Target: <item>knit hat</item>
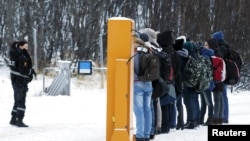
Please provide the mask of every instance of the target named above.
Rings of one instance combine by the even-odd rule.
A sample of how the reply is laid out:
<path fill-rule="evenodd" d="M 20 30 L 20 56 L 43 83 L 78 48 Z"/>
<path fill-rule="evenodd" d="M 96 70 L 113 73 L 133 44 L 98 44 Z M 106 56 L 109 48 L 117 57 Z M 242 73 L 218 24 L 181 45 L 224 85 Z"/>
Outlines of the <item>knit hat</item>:
<path fill-rule="evenodd" d="M 224 39 L 224 33 L 221 31 L 217 31 L 219 32 L 216 32 L 212 34 L 212 38 L 217 39 L 215 40 L 219 41 Z"/>
<path fill-rule="evenodd" d="M 183 35 L 176 38 L 176 40 L 178 40 L 182 39 L 184 44 L 186 41 L 186 36 Z"/>
<path fill-rule="evenodd" d="M 212 39 L 208 39 L 206 42 L 208 43 L 209 47 L 210 48 L 214 50 L 218 48 L 219 46 L 218 41 L 214 38 L 210 38 Z"/>
<path fill-rule="evenodd" d="M 187 42 L 186 41 L 186 37 L 184 36 L 180 36 L 178 37 L 177 37 L 173 46 L 175 50 L 182 50 L 183 46 L 183 43 Z"/>
<path fill-rule="evenodd" d="M 160 33 L 157 34 L 157 40 L 158 44 L 162 47 L 172 46 L 174 44 L 173 41 L 173 31 L 167 30 L 165 31 L 164 31 Z"/>
<path fill-rule="evenodd" d="M 183 44 L 183 48 L 188 50 L 188 52 L 193 52 L 194 49 L 193 46 L 192 42 L 188 41 L 190 42 L 186 42 Z"/>
<path fill-rule="evenodd" d="M 145 28 L 139 31 L 142 33 L 143 33 L 147 34 L 149 38 L 149 42 L 153 44 L 158 47 L 160 45 L 157 43 L 157 39 L 155 38 L 157 38 L 157 34 L 156 31 L 150 28 Z"/>

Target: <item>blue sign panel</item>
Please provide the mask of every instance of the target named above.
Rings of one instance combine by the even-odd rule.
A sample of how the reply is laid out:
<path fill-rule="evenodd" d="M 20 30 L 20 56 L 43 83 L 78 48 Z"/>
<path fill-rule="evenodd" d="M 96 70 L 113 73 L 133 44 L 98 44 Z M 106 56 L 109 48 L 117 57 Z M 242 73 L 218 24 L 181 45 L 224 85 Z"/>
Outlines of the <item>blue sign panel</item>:
<path fill-rule="evenodd" d="M 90 61 L 78 61 L 78 74 L 91 75 L 92 73 L 92 62 Z"/>

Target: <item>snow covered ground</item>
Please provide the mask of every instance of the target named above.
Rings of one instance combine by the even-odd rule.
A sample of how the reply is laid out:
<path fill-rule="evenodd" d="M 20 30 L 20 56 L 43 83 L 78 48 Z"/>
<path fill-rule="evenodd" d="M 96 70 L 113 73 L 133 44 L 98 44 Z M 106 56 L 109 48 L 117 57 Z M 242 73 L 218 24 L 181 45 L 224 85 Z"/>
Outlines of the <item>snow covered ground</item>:
<path fill-rule="evenodd" d="M 39 75 L 37 80 L 35 80 L 29 84 L 29 90 L 26 101 L 26 115 L 23 121 L 31 127 L 25 128 L 19 128 L 9 125 L 10 115 L 13 102 L 13 93 L 9 77 L 9 69 L 5 67 L 0 67 L 0 141 L 106 141 L 106 94 L 107 96 L 106 88 L 100 88 L 100 79 L 97 77 L 90 81 L 85 79 L 81 80 L 76 80 L 74 77 L 71 81 L 71 96 L 48 96 L 42 95 L 42 75 Z M 228 93 L 230 106 L 230 124 L 250 124 L 250 109 L 249 111 L 250 103 L 250 92 L 233 92 L 235 93 Z M 207 127 L 202 126 L 194 130 L 185 130 L 179 131 L 175 130 L 171 130 L 169 134 L 156 135 L 155 141 L 164 141 L 168 140 L 179 141 L 207 141 Z"/>

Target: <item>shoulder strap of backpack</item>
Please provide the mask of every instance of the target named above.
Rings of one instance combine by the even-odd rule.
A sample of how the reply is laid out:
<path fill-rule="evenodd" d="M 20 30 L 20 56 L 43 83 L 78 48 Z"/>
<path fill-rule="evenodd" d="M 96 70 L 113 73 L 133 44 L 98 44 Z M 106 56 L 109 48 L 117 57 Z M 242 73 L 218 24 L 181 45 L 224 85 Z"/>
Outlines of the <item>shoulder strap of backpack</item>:
<path fill-rule="evenodd" d="M 128 59 L 127 64 L 137 55 L 140 53 L 136 52 L 135 54 Z"/>

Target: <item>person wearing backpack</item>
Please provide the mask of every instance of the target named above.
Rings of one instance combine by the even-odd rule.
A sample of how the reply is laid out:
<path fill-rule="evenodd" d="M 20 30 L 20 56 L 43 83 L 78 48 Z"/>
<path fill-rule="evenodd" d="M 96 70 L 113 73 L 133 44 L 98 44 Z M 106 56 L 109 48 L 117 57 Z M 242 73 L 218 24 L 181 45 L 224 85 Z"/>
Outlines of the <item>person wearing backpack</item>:
<path fill-rule="evenodd" d="M 28 42 L 26 41 L 19 41 L 17 42 L 13 42 L 10 47 L 9 55 L 12 63 L 9 65 L 11 70 L 10 74 L 11 76 L 11 81 L 14 93 L 14 103 L 11 114 L 12 116 L 10 122 L 11 125 L 14 125 L 18 127 L 27 127 L 29 126 L 22 122 L 25 115 L 26 104 L 26 95 L 28 91 L 28 83 L 32 81 L 34 73 L 36 75 L 35 71 L 32 68 L 32 61 L 30 56 L 28 52 Z"/>
<path fill-rule="evenodd" d="M 215 82 L 215 88 L 211 91 L 213 91 L 213 93 L 214 109 L 213 120 L 212 124 L 222 124 L 222 120 L 224 107 L 223 94 L 224 86 L 224 82 L 222 81 L 223 82 L 219 81 L 221 82 Z M 212 38 L 213 39 L 208 40 L 209 47 L 214 50 L 214 55 L 219 57 L 223 58 L 223 54 L 220 47 L 219 47 L 218 43 L 216 39 Z"/>
<path fill-rule="evenodd" d="M 166 93 L 164 96 L 160 97 L 160 101 L 162 110 L 162 133 L 165 134 L 169 133 L 170 129 L 176 128 L 176 103 L 175 105 L 176 99 L 176 89 L 181 88 L 181 86 L 175 86 L 176 83 L 179 84 L 176 81 L 177 75 L 179 75 L 180 67 L 180 58 L 176 51 L 174 50 L 173 46 L 174 42 L 173 37 L 173 32 L 169 30 L 164 31 L 157 34 L 157 41 L 160 46 L 163 50 L 163 54 L 167 54 L 165 55 L 171 57 L 168 59 L 164 58 L 160 61 L 162 62 L 160 72 L 161 72 L 161 76 L 165 82 L 166 84 L 167 82 L 168 89 L 164 92 Z M 169 62 L 165 60 L 170 60 Z"/>
<path fill-rule="evenodd" d="M 151 105 L 152 111 L 152 127 L 150 135 L 150 139 L 154 139 L 155 135 L 156 134 L 160 134 L 161 132 L 162 114 L 161 109 L 160 103 L 160 99 L 158 96 L 159 94 L 157 93 L 161 93 L 157 87 L 160 85 L 158 80 L 154 80 L 156 81 L 152 81 L 153 90 L 152 97 Z M 140 33 L 147 34 L 149 38 L 149 42 L 151 45 L 151 50 L 153 54 L 156 54 L 162 51 L 162 49 L 157 42 L 156 37 L 157 39 L 157 32 L 154 30 L 150 28 L 144 28 L 140 30 Z"/>
<path fill-rule="evenodd" d="M 213 115 L 213 108 L 212 91 L 214 89 L 215 85 L 214 81 L 212 80 L 208 89 L 204 90 L 200 95 L 201 104 L 200 111 L 200 118 L 199 120 L 200 124 L 208 125 L 212 125 Z M 214 54 L 214 50 L 210 49 L 210 46 L 214 45 L 212 44 L 214 43 L 210 40 L 206 40 L 208 41 L 205 41 L 204 46 L 201 50 L 200 54 L 210 61 L 211 56 L 215 55 Z M 204 124 L 204 119 L 206 111 L 207 108 L 208 110 L 208 117 L 205 123 Z"/>
<path fill-rule="evenodd" d="M 184 128 L 187 129 L 193 129 L 197 127 L 198 126 L 199 114 L 199 110 L 200 112 L 199 106 L 198 93 L 196 91 L 195 87 L 191 87 L 184 85 L 183 94 L 183 98 L 184 104 L 186 108 L 186 120 L 187 120 L 185 124 L 184 123 Z M 188 50 L 188 55 L 194 58 L 196 56 L 195 47 L 192 41 L 188 40 L 190 41 L 185 42 L 183 46 L 184 49 Z M 187 62 L 185 65 L 186 66 Z"/>
<path fill-rule="evenodd" d="M 137 53 L 141 51 L 148 53 L 150 52 L 150 43 L 147 44 L 145 43 L 149 41 L 149 37 L 145 34 L 140 34 L 139 37 L 135 37 L 135 54 L 139 54 L 138 55 L 134 55 L 134 81 L 133 85 L 134 89 L 134 104 L 133 108 L 135 116 L 136 122 L 136 132 L 135 137 L 136 141 L 148 141 L 150 140 L 150 136 L 152 125 L 152 120 L 153 122 L 152 115 L 151 98 L 153 89 L 152 84 L 153 83 L 149 80 L 145 81 L 140 78 L 138 73 L 140 70 L 140 54 Z"/>
<path fill-rule="evenodd" d="M 226 50 L 230 48 L 230 46 L 226 43 L 224 39 L 224 35 L 223 31 L 218 31 L 212 34 L 212 38 L 217 40 L 218 42 L 219 47 L 220 51 L 222 54 L 223 59 L 226 58 L 227 58 L 228 51 Z M 223 93 L 223 99 L 224 107 L 222 121 L 219 122 L 222 123 L 220 122 L 224 123 L 228 123 L 229 122 L 228 117 L 229 119 L 229 105 L 227 93 L 227 86 L 228 85 L 224 84 Z"/>

